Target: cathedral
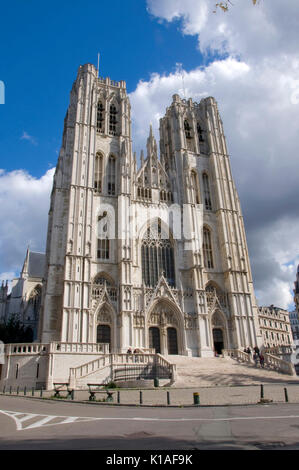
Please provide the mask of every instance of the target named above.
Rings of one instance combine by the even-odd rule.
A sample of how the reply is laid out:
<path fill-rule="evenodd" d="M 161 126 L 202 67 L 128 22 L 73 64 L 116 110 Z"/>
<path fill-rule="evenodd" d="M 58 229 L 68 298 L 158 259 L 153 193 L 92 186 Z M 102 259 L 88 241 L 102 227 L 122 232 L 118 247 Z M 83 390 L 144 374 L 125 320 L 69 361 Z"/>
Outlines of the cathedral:
<path fill-rule="evenodd" d="M 79 366 L 84 360 L 76 360 L 74 345 L 92 347 L 100 345 L 106 353 L 121 354 L 133 349 L 158 353 L 163 356 L 174 355 L 209 357 L 228 349 L 239 349 L 262 344 L 242 213 L 230 166 L 223 126 L 215 99 L 209 96 L 198 103 L 175 94 L 160 123 L 160 138 L 159 149 L 150 126 L 145 157 L 141 152 L 140 163 L 132 149 L 131 110 L 125 82 L 99 78 L 97 70 L 92 64 L 80 66 L 71 91 L 69 107 L 65 118 L 62 144 L 54 177 L 49 213 L 44 275 L 36 345 L 54 345 L 57 353 L 67 344 L 72 352 L 72 367 Z"/>

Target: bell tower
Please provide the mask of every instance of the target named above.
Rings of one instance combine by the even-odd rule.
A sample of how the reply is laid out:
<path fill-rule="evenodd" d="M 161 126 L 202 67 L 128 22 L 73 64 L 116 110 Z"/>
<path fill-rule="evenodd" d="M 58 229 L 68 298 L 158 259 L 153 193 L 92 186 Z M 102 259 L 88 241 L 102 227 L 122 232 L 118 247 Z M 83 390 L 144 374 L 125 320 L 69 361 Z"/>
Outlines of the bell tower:
<path fill-rule="evenodd" d="M 39 336 L 42 342 L 59 341 L 70 342 L 93 343 L 97 341 L 97 320 L 94 305 L 100 302 L 92 294 L 99 291 L 93 288 L 94 280 L 99 273 L 108 273 L 117 285 L 123 278 L 130 279 L 130 263 L 129 246 L 126 241 L 120 245 L 117 239 L 117 232 L 127 225 L 125 218 L 118 222 L 119 205 L 125 205 L 131 191 L 131 178 L 132 156 L 130 106 L 124 81 L 117 82 L 109 79 L 98 78 L 96 69 L 91 63 L 80 67 L 70 95 L 70 103 L 65 119 L 62 145 L 54 178 L 49 215 L 46 255 L 46 268 Z M 116 328 L 118 307 L 111 302 L 111 323 L 113 342 L 116 346 L 118 342 Z M 126 268 L 118 265 L 125 256 L 127 264 Z M 122 296 L 117 298 L 114 291 L 113 299 L 120 303 Z"/>
<path fill-rule="evenodd" d="M 232 176 L 223 128 L 216 101 L 211 97 L 202 100 L 198 103 L 181 99 L 178 95 L 174 95 L 172 104 L 166 111 L 165 117 L 160 120 L 160 148 L 167 172 L 177 191 L 174 198 L 179 204 L 184 205 L 191 231 L 200 242 L 200 246 L 188 252 L 182 274 L 182 283 L 191 283 L 194 290 L 194 307 L 198 317 L 199 338 L 199 349 L 202 356 L 212 355 L 214 350 L 221 345 L 222 349 L 242 348 L 248 345 L 260 345 L 262 340 L 259 334 L 256 303 L 254 293 L 243 219 L 238 196 Z"/>

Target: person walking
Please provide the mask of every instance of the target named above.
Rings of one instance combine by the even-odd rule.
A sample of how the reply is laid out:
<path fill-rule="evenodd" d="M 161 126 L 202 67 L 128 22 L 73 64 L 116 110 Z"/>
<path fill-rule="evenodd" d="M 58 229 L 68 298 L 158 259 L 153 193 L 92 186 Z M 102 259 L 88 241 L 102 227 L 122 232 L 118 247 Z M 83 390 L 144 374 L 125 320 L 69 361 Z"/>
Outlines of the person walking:
<path fill-rule="evenodd" d="M 260 364 L 263 369 L 264 367 L 264 358 L 263 354 L 260 354 L 259 359 L 260 357 Z"/>
<path fill-rule="evenodd" d="M 253 357 L 255 364 L 256 368 L 258 364 L 258 359 L 259 357 L 257 353 L 255 351 Z"/>

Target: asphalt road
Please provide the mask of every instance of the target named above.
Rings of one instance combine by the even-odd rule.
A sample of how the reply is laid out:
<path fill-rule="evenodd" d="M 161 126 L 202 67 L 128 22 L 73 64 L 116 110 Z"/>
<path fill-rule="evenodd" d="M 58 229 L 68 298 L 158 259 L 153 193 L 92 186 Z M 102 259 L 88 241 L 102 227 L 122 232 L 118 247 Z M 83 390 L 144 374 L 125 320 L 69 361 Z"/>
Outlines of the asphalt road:
<path fill-rule="evenodd" d="M 299 404 L 278 404 L 247 406 L 180 408 L 161 408 L 117 407 L 94 404 L 82 404 L 32 399 L 28 398 L 0 396 L 0 449 L 77 450 L 103 449 L 108 450 L 190 450 L 194 449 L 205 450 L 215 449 L 254 450 L 276 450 L 299 449 Z"/>

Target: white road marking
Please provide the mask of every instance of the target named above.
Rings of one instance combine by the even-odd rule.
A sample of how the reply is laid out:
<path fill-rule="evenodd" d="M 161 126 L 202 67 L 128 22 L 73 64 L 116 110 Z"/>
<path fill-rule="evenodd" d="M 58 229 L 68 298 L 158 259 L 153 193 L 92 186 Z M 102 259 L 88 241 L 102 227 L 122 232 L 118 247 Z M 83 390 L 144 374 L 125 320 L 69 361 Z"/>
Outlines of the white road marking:
<path fill-rule="evenodd" d="M 258 416 L 248 417 L 248 416 L 220 418 L 172 418 L 138 417 L 81 417 L 67 416 L 47 415 L 26 413 L 4 410 L 0 410 L 1 413 L 10 417 L 13 418 L 16 424 L 17 430 L 24 430 L 48 426 L 52 426 L 77 422 L 98 421 L 141 421 L 146 422 L 155 421 L 163 423 L 164 422 L 199 422 L 203 421 L 207 422 L 228 421 L 255 420 L 294 419 L 299 419 L 299 415 L 290 415 L 286 416 L 282 415 L 272 416 Z M 39 420 L 26 426 L 22 426 L 24 422 L 35 418 L 40 418 Z M 60 422 L 51 423 L 49 422 L 55 419 L 61 419 Z M 24 416 L 21 418 L 17 417 L 19 416 Z"/>
<path fill-rule="evenodd" d="M 50 421 L 56 418 L 60 418 L 57 416 L 47 416 L 40 420 L 39 420 L 28 426 L 26 426 L 26 429 L 30 429 L 40 427 L 44 425 Z"/>

